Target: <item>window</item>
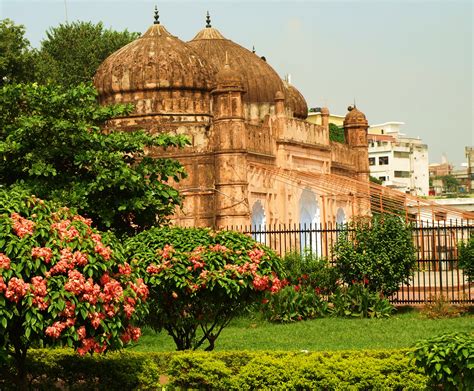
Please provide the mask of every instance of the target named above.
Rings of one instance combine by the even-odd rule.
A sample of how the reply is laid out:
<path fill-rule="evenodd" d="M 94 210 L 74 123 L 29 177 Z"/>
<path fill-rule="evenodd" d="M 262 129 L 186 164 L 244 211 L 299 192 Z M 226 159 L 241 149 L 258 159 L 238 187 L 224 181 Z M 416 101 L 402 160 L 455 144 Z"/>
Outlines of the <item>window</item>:
<path fill-rule="evenodd" d="M 394 157 L 397 158 L 408 158 L 410 157 L 410 153 L 408 152 L 403 152 L 395 151 L 394 153 Z"/>
<path fill-rule="evenodd" d="M 385 176 L 380 176 L 379 179 L 380 180 L 383 182 L 385 182 L 387 180 Z"/>
<path fill-rule="evenodd" d="M 379 165 L 388 165 L 389 163 L 389 157 L 387 156 L 380 156 L 379 159 Z"/>
<path fill-rule="evenodd" d="M 369 157 L 369 166 L 374 166 L 376 164 L 375 157 Z"/>
<path fill-rule="evenodd" d="M 398 178 L 410 178 L 410 171 L 395 171 L 394 174 L 395 177 Z"/>

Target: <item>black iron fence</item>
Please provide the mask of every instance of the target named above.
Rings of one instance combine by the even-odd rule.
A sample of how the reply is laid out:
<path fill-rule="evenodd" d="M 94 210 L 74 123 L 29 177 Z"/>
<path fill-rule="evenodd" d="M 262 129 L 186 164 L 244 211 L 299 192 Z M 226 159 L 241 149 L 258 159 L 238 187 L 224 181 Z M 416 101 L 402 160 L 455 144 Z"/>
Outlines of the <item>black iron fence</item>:
<path fill-rule="evenodd" d="M 413 225 L 413 238 L 417 254 L 418 268 L 408 284 L 401 286 L 400 290 L 391 297 L 391 301 L 396 304 L 417 304 L 434 301 L 442 297 L 451 303 L 474 303 L 474 283 L 469 283 L 463 270 L 458 267 L 458 246 L 461 241 L 467 241 L 474 232 L 474 221 L 464 221 L 456 221 L 420 222 Z M 232 226 L 227 228 L 249 234 L 258 241 L 265 244 L 282 256 L 291 252 L 309 252 L 320 257 L 324 257 L 334 264 L 334 257 L 332 249 L 342 232 L 348 228 L 345 224 L 296 224 L 290 225 L 282 224 L 266 226 Z"/>

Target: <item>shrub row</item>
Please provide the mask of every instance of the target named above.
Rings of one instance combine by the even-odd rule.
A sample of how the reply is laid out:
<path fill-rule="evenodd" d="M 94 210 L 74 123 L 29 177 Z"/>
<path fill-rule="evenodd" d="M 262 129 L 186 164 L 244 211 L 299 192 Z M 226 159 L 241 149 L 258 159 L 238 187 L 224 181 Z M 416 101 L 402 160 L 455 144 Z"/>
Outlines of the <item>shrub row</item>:
<path fill-rule="evenodd" d="M 387 389 L 394 390 L 422 390 L 427 389 L 428 378 L 412 364 L 405 350 L 321 352 L 197 352 L 141 353 L 125 351 L 81 357 L 66 349 L 46 350 L 38 349 L 29 351 L 27 363 L 31 386 L 36 389 L 65 389 L 74 390 L 91 389 L 152 390 L 161 389 L 164 384 L 167 390 L 184 388 L 224 390 L 279 389 L 315 390 L 319 389 L 330 390 L 348 389 L 355 390 Z M 2 384 L 0 379 L 0 389 L 8 389 L 8 382 Z"/>

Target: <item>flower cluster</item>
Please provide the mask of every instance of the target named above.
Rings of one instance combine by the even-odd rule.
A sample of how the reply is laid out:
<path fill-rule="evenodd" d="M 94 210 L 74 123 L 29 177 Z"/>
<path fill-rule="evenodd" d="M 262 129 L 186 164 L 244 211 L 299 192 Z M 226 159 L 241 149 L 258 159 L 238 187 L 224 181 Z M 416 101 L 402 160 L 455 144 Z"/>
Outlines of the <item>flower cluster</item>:
<path fill-rule="evenodd" d="M 52 230 L 57 232 L 61 240 L 71 241 L 76 238 L 80 236 L 79 232 L 75 226 L 71 225 L 71 220 L 67 219 L 65 219 L 51 225 Z"/>
<path fill-rule="evenodd" d="M 49 264 L 53 255 L 52 249 L 47 247 L 36 247 L 32 248 L 31 256 L 36 259 L 37 258 L 43 258 L 44 262 L 48 264 Z"/>
<path fill-rule="evenodd" d="M 35 223 L 32 221 L 22 217 L 17 213 L 12 213 L 11 215 L 11 219 L 13 223 L 13 230 L 18 237 L 22 238 L 27 234 L 31 235 L 34 231 Z"/>
<path fill-rule="evenodd" d="M 8 270 L 10 267 L 10 259 L 5 255 L 6 254 L 0 253 L 0 269 Z"/>
<path fill-rule="evenodd" d="M 98 234 L 91 234 L 91 238 L 95 244 L 95 248 L 94 249 L 95 253 L 99 254 L 100 255 L 106 260 L 110 260 L 112 255 L 112 251 L 110 247 L 109 246 L 105 246 L 102 242 L 101 236 Z"/>
<path fill-rule="evenodd" d="M 45 299 L 45 296 L 47 296 L 47 280 L 40 276 L 36 276 L 32 278 L 30 286 L 30 292 L 34 295 L 33 300 L 33 304 L 39 309 L 43 311 L 47 309 L 49 304 Z"/>
<path fill-rule="evenodd" d="M 11 301 L 17 303 L 25 296 L 29 288 L 29 284 L 24 282 L 22 278 L 13 277 L 9 280 L 5 294 L 6 298 Z"/>

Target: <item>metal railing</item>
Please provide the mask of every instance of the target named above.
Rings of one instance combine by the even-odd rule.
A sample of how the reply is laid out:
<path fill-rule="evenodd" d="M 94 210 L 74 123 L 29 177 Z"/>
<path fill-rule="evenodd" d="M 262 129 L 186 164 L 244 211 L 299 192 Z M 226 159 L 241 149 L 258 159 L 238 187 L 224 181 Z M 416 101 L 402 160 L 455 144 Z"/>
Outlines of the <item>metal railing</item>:
<path fill-rule="evenodd" d="M 402 285 L 399 291 L 390 297 L 393 304 L 419 304 L 436 300 L 441 296 L 451 303 L 474 303 L 474 283 L 469 283 L 463 270 L 458 267 L 458 246 L 461 241 L 467 241 L 474 232 L 474 221 L 456 220 L 457 221 L 419 222 L 413 225 L 412 235 L 416 251 L 418 268 L 408 284 Z M 335 261 L 332 249 L 342 232 L 349 228 L 344 224 L 283 224 L 264 226 L 231 226 L 226 228 L 249 234 L 256 240 L 268 246 L 282 256 L 291 252 L 309 252 L 319 257 L 326 257 L 333 265 Z"/>

